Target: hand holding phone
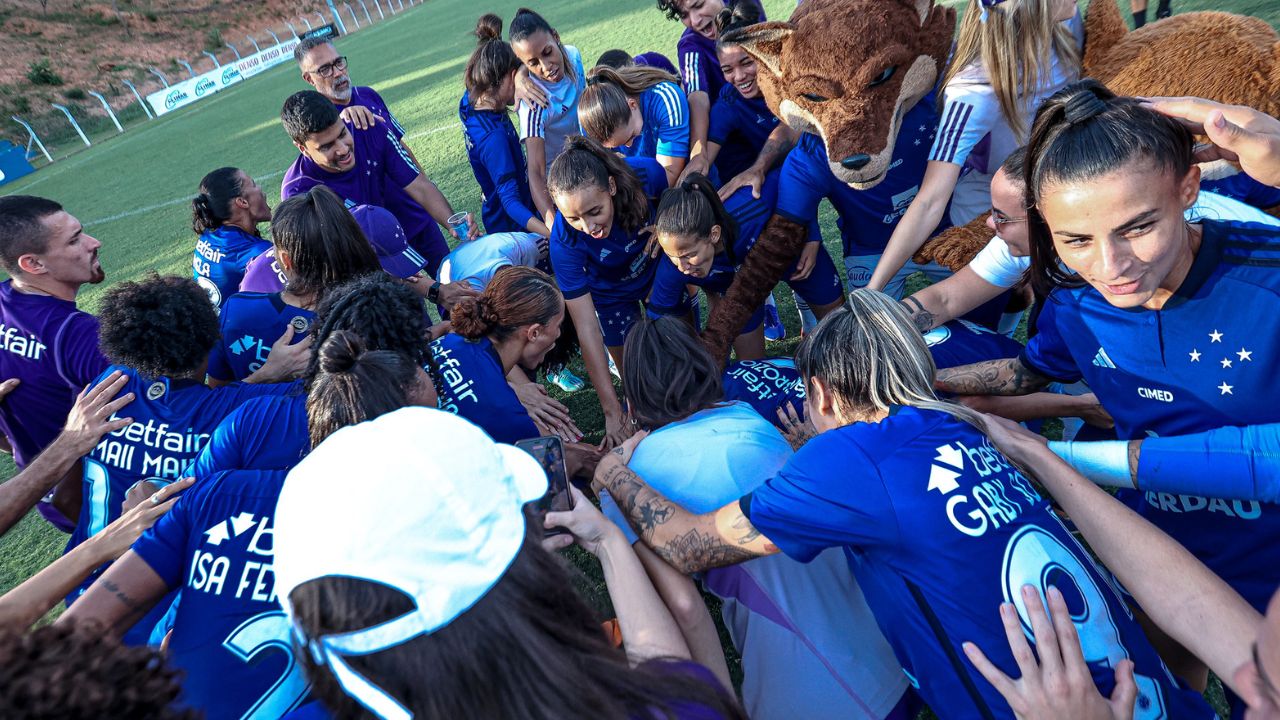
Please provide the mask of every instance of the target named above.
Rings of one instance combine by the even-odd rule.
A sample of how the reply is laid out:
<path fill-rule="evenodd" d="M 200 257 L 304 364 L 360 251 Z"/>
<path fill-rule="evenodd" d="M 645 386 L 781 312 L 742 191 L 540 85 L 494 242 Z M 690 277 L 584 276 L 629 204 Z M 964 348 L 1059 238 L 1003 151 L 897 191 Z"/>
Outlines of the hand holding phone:
<path fill-rule="evenodd" d="M 533 503 L 540 517 L 549 512 L 568 512 L 574 509 L 574 497 L 570 492 L 564 449 L 560 438 L 556 436 L 545 436 L 519 441 L 515 445 L 530 454 L 541 464 L 547 474 L 548 482 L 548 492 L 541 498 Z M 545 529 L 544 537 L 566 533 L 566 529 L 559 527 Z"/>

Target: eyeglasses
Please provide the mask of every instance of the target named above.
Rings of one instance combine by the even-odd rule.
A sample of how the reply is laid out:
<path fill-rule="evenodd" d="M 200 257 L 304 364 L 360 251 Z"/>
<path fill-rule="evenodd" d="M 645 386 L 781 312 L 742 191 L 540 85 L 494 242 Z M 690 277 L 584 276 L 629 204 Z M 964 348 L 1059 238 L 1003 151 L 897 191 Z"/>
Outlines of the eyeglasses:
<path fill-rule="evenodd" d="M 336 71 L 344 71 L 347 67 L 347 56 L 340 56 L 331 62 L 320 66 L 311 72 L 325 78 L 332 77 Z"/>
<path fill-rule="evenodd" d="M 993 208 L 991 212 L 991 217 L 994 224 L 999 228 L 1006 225 L 1026 221 L 1027 217 L 1022 217 L 1012 218 L 1004 215 Z"/>

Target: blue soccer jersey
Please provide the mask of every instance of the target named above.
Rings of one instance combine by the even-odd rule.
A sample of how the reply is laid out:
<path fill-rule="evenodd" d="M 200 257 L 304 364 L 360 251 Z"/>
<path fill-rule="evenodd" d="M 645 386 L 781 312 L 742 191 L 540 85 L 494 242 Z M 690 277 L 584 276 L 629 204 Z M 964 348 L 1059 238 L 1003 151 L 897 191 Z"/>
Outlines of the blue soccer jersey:
<path fill-rule="evenodd" d="M 845 257 L 881 254 L 899 221 L 917 194 L 928 162 L 928 155 L 937 124 L 936 100 L 932 92 L 910 109 L 902 119 L 889 170 L 879 184 L 867 190 L 856 190 L 842 182 L 832 173 L 825 148 L 819 136 L 805 133 L 784 161 L 777 213 L 797 223 L 807 223 L 817 218 L 819 202 L 824 198 L 829 199 L 837 213 Z M 949 212 L 944 212 L 941 221 L 931 234 L 936 234 L 950 227 Z"/>
<path fill-rule="evenodd" d="M 639 98 L 640 111 L 643 121 L 643 131 L 630 144 L 618 149 L 625 155 L 634 157 L 655 158 L 661 156 L 676 158 L 688 158 L 690 146 L 689 133 L 689 111 L 687 98 L 683 90 L 673 83 L 663 81 L 643 91 Z"/>
<path fill-rule="evenodd" d="M 470 165 L 482 192 L 482 217 L 485 230 L 489 233 L 526 231 L 529 220 L 537 216 L 533 208 L 528 182 L 527 169 L 519 138 L 506 111 L 479 110 L 472 107 L 468 94 L 464 92 L 459 104 L 459 114 L 463 127 L 464 140 Z"/>
<path fill-rule="evenodd" d="M 291 626 L 275 594 L 273 564 L 273 520 L 276 502 L 288 472 L 237 470 L 203 478 L 184 493 L 171 510 L 142 535 L 132 549 L 172 589 L 181 589 L 166 660 L 184 673 L 180 702 L 202 711 L 208 719 L 278 718 L 307 700 L 309 688 L 302 666 L 293 656 Z"/>
<path fill-rule="evenodd" d="M 306 397 L 299 385 L 296 390 L 285 395 L 260 397 L 247 400 L 219 423 L 201 452 L 182 474 L 202 480 L 222 470 L 288 470 L 298 463 L 311 448 L 306 410 Z"/>
<path fill-rule="evenodd" d="M 570 226 L 558 211 L 553 223 L 549 248 L 556 281 L 567 300 L 591 294 L 596 303 L 638 301 L 647 296 L 656 265 L 644 251 L 647 239 L 637 231 L 626 231 L 615 221 L 609 235 L 599 240 Z M 665 172 L 657 162 L 648 158 L 627 158 L 628 163 L 640 179 L 650 200 L 651 212 L 655 201 L 667 187 Z"/>
<path fill-rule="evenodd" d="M 1159 312 L 1115 308 L 1091 287 L 1061 288 L 1049 295 L 1038 321 L 1039 332 L 1029 342 L 1021 361 L 1035 372 L 1068 382 L 1084 379 L 1115 421 L 1116 436 L 1123 439 L 1190 434 L 1221 427 L 1280 422 L 1280 385 L 1274 381 L 1273 362 L 1280 357 L 1280 327 L 1266 320 L 1280 310 L 1280 230 L 1260 224 L 1204 221 L 1201 245 L 1185 281 Z M 1142 494 L 1136 509 L 1196 555 L 1261 612 L 1280 582 L 1280 509 L 1274 504 L 1152 492 Z"/>
<path fill-rule="evenodd" d="M 270 242 L 232 225 L 225 225 L 205 231 L 197 241 L 193 255 L 193 278 L 208 294 L 215 307 L 221 308 L 225 300 L 237 291 L 249 262 L 273 246 Z"/>
<path fill-rule="evenodd" d="M 736 221 L 738 230 L 733 248 L 716 254 L 706 277 L 696 277 L 684 274 L 669 257 L 659 258 L 649 302 L 652 314 L 681 314 L 687 310 L 685 286 L 690 285 L 701 287 L 710 292 L 722 294 L 728 290 L 739 267 L 773 215 L 778 195 L 779 173 L 769 173 L 761 189 L 761 198 L 755 198 L 750 187 L 739 189 L 724 203 L 726 210 Z M 820 246 L 815 268 L 805 280 L 785 282 L 812 306 L 823 306 L 839 300 L 842 293 L 838 273 L 825 248 Z M 819 242 L 820 236 L 816 221 L 808 223 L 812 242 Z M 782 276 L 787 279 L 795 270 L 797 259 Z M 753 329 L 758 323 L 754 316 L 746 328 Z"/>
<path fill-rule="evenodd" d="M 1243 171 L 1227 177 L 1213 180 L 1202 180 L 1200 185 L 1201 191 L 1207 191 L 1238 200 L 1256 208 L 1269 209 L 1280 205 L 1280 188 L 1269 186 L 1255 180 Z"/>
<path fill-rule="evenodd" d="M 1126 657 L 1133 661 L 1139 690 L 1135 718 L 1212 717 L 1212 711 L 1198 693 L 1177 686 L 1110 583 L 1027 481 L 976 429 L 941 412 L 904 407 L 879 423 L 857 423 L 820 434 L 800 449 L 777 476 L 739 501 L 752 524 L 789 556 L 806 562 L 828 547 L 841 547 L 875 617 L 907 675 L 930 706 L 951 717 L 1014 718 L 1009 705 L 965 658 L 960 644 L 971 640 L 1007 675 L 1018 676 L 998 611 L 1001 602 L 1015 602 L 1028 629 L 1020 588 L 1057 586 L 1067 598 L 1094 681 L 1104 697 L 1113 691 L 1115 663 Z"/>
<path fill-rule="evenodd" d="M 509 443 L 541 435 L 532 419 L 508 383 L 499 356 L 488 339 L 469 340 L 459 335 L 450 333 L 432 342 L 430 346 L 437 372 L 433 375 L 439 399 L 439 408 L 463 417 L 482 429 L 498 442 Z"/>
<path fill-rule="evenodd" d="M 949 368 L 988 360 L 1017 357 L 1023 352 L 1023 346 L 1009 337 L 967 320 L 957 319 L 948 322 L 926 333 L 924 337 L 937 368 Z"/>
<path fill-rule="evenodd" d="M 710 110 L 707 140 L 720 146 L 714 165 L 722 180 L 726 181 L 741 173 L 754 163 L 772 131 L 777 127 L 779 121 L 762 98 L 745 98 L 732 84 L 726 84 L 720 89 L 719 97 Z"/>
<path fill-rule="evenodd" d="M 751 360 L 732 362 L 725 368 L 722 381 L 726 400 L 744 402 L 750 405 L 757 413 L 780 429 L 786 430 L 776 413 L 790 403 L 800 420 L 805 418 L 804 404 L 806 395 L 804 383 L 791 358 L 768 358 L 760 360 Z"/>
<path fill-rule="evenodd" d="M 291 326 L 295 330 L 294 343 L 304 340 L 316 315 L 312 311 L 284 303 L 280 293 L 237 293 L 226 301 L 220 316 L 221 339 L 211 352 L 209 359 L 208 376 L 223 381 L 242 380 L 260 368 L 268 359 L 271 347 Z"/>

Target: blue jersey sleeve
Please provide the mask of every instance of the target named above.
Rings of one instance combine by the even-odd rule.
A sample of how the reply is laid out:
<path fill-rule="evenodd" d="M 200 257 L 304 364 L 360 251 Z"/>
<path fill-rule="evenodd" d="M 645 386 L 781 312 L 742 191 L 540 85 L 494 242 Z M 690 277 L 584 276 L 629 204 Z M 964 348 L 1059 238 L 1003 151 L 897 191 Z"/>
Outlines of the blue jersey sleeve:
<path fill-rule="evenodd" d="M 894 523 L 894 510 L 875 465 L 859 447 L 848 443 L 819 442 L 820 436 L 808 443 L 793 457 L 779 474 L 740 500 L 742 510 L 754 526 L 789 556 L 802 562 L 809 562 L 825 549 L 838 546 L 855 546 L 873 541 L 886 532 L 885 525 Z M 834 468 L 860 467 L 865 472 L 855 492 L 839 486 L 849 478 Z"/>
<path fill-rule="evenodd" d="M 549 253 L 555 279 L 565 299 L 570 300 L 590 293 L 585 267 L 585 253 L 579 245 L 570 243 L 572 230 L 563 216 L 557 213 L 553 225 L 549 248 Z"/>
<path fill-rule="evenodd" d="M 689 109 L 686 95 L 672 83 L 663 82 L 650 88 L 646 93 L 652 93 L 659 102 L 652 102 L 653 114 L 652 118 L 645 118 L 645 123 L 654 122 L 657 141 L 656 146 L 656 155 L 675 158 L 689 158 Z"/>
<path fill-rule="evenodd" d="M 485 134 L 478 146 L 479 154 L 482 162 L 488 170 L 496 186 L 495 190 L 507 215 L 523 230 L 535 215 L 525 204 L 521 196 L 521 183 L 526 180 L 527 174 L 523 163 L 512 156 L 505 136 L 501 133 L 494 131 Z"/>
<path fill-rule="evenodd" d="M 1044 376 L 1068 383 L 1075 382 L 1081 379 L 1082 375 L 1071 353 L 1056 319 L 1060 300 L 1051 294 L 1044 302 L 1044 306 L 1037 320 L 1037 334 L 1029 340 L 1019 359 L 1024 366 Z"/>
<path fill-rule="evenodd" d="M 688 310 L 685 288 L 690 278 L 680 271 L 669 258 L 662 256 L 655 261 L 658 265 L 650 294 L 648 305 L 651 317 L 666 315 L 678 315 Z"/>
<path fill-rule="evenodd" d="M 231 365 L 227 346 L 227 342 L 234 342 L 239 335 L 230 327 L 234 320 L 237 313 L 234 295 L 225 302 L 219 318 L 220 330 L 220 338 L 211 351 L 209 356 L 207 371 L 208 376 L 220 381 L 228 382 L 240 379 L 235 376 L 235 372 Z"/>
<path fill-rule="evenodd" d="M 193 508 L 202 501 L 203 490 L 213 478 L 201 478 L 199 482 L 184 492 L 167 514 L 160 517 L 153 526 L 143 533 L 131 548 L 172 589 L 181 585 L 185 576 L 186 548 L 192 530 L 190 522 Z"/>
<path fill-rule="evenodd" d="M 1280 423 L 1240 427 L 1230 426 L 1192 435 L 1144 438 L 1138 465 L 1137 487 L 1143 490 L 1194 496 L 1261 501 L 1272 503 L 1280 502 L 1280 464 L 1273 459 L 1280 457 Z"/>
<path fill-rule="evenodd" d="M 808 225 L 817 218 L 819 204 L 823 198 L 829 195 L 834 177 L 824 161 L 813 152 L 812 144 L 821 142 L 807 135 L 802 137 L 799 144 L 787 156 L 782 168 L 777 202 L 776 213 L 787 219 L 800 224 Z"/>
<path fill-rule="evenodd" d="M 722 92 L 721 100 L 712 105 L 710 112 L 707 136 L 708 141 L 720 145 L 725 145 L 730 135 L 736 128 L 738 113 L 734 112 L 731 101 L 725 99 Z"/>
<path fill-rule="evenodd" d="M 246 446 L 239 437 L 238 431 L 246 410 L 242 404 L 220 422 L 199 454 L 182 474 L 185 477 L 193 477 L 200 481 L 206 479 L 214 473 L 221 470 L 239 469 L 244 467 L 242 449 Z"/>

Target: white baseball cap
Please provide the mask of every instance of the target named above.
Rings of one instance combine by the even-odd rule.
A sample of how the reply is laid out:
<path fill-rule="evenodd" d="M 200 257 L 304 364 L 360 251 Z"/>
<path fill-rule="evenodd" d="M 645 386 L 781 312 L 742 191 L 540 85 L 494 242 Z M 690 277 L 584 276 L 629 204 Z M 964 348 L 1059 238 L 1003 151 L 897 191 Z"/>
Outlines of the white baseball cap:
<path fill-rule="evenodd" d="M 345 691 L 380 718 L 411 718 L 413 714 L 396 700 L 353 670 L 343 658 L 382 651 L 443 627 L 474 605 L 504 574 L 522 546 L 527 532 L 522 506 L 545 495 L 548 487 L 544 470 L 532 456 L 514 446 L 497 443 L 475 425 L 451 413 L 426 407 L 407 407 L 332 433 L 290 472 L 280 494 L 275 517 L 274 552 L 275 589 L 300 641 L 318 664 L 327 665 Z M 308 638 L 299 626 L 289 596 L 296 587 L 311 580 L 331 576 L 351 577 L 389 586 L 410 596 L 417 607 L 408 613 L 369 628 Z"/>

